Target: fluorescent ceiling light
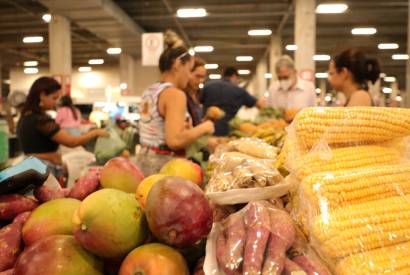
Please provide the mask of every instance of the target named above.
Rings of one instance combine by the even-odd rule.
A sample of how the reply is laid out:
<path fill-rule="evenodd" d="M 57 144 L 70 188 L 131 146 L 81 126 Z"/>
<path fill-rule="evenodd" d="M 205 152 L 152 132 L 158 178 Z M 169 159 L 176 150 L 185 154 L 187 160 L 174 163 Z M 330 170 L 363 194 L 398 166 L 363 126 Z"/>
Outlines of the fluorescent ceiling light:
<path fill-rule="evenodd" d="M 385 73 L 381 73 L 380 72 L 379 77 L 382 78 L 386 77 L 386 74 Z"/>
<path fill-rule="evenodd" d="M 327 4 L 322 4 L 318 5 L 316 9 L 316 13 L 323 14 L 331 14 L 344 13 L 348 8 L 348 6 L 346 4 L 342 3 L 331 3 Z"/>
<path fill-rule="evenodd" d="M 209 77 L 209 79 L 221 79 L 221 75 L 219 74 L 210 74 Z"/>
<path fill-rule="evenodd" d="M 38 61 L 25 61 L 24 64 L 25 67 L 34 67 L 38 65 Z"/>
<path fill-rule="evenodd" d="M 122 49 L 117 47 L 115 48 L 109 48 L 105 51 L 109 54 L 112 55 L 116 55 L 121 53 L 122 51 Z"/>
<path fill-rule="evenodd" d="M 351 31 L 352 34 L 355 35 L 372 35 L 377 33 L 377 29 L 375 28 L 366 27 L 364 28 L 353 28 Z"/>
<path fill-rule="evenodd" d="M 324 72 L 320 73 L 316 73 L 315 76 L 317 78 L 327 78 L 328 77 L 328 73 Z"/>
<path fill-rule="evenodd" d="M 205 69 L 218 69 L 219 65 L 217 64 L 205 64 Z"/>
<path fill-rule="evenodd" d="M 40 43 L 44 41 L 44 38 L 41 36 L 28 36 L 23 38 L 23 43 Z"/>
<path fill-rule="evenodd" d="M 387 94 L 391 94 L 392 92 L 392 88 L 386 87 L 385 86 L 382 90 L 383 93 Z"/>
<path fill-rule="evenodd" d="M 314 55 L 313 58 L 313 60 L 318 61 L 329 61 L 331 59 L 330 55 Z"/>
<path fill-rule="evenodd" d="M 182 8 L 177 10 L 177 16 L 181 18 L 185 18 L 200 17 L 205 17 L 207 14 L 206 10 L 203 8 Z"/>
<path fill-rule="evenodd" d="M 38 72 L 38 68 L 32 67 L 28 67 L 30 68 L 25 68 L 24 71 L 25 74 L 37 74 Z"/>
<path fill-rule="evenodd" d="M 240 69 L 239 71 L 238 69 L 238 74 L 241 75 L 248 75 L 252 72 L 250 70 L 244 69 Z"/>
<path fill-rule="evenodd" d="M 253 61 L 253 57 L 251 56 L 237 56 L 236 59 L 236 61 L 241 62 L 246 62 Z"/>
<path fill-rule="evenodd" d="M 203 89 L 204 85 L 203 83 L 200 83 L 199 86 L 200 89 Z"/>
<path fill-rule="evenodd" d="M 320 88 L 316 88 L 315 90 L 317 94 L 320 94 L 321 93 L 321 89 Z"/>
<path fill-rule="evenodd" d="M 332 101 L 332 96 L 330 95 L 326 95 L 325 97 L 325 101 L 328 102 Z"/>
<path fill-rule="evenodd" d="M 128 88 L 128 87 L 127 83 L 121 83 L 120 85 L 120 89 L 124 90 Z"/>
<path fill-rule="evenodd" d="M 197 52 L 211 52 L 215 49 L 214 48 L 213 46 L 196 46 L 195 48 L 194 46 L 194 51 Z"/>
<path fill-rule="evenodd" d="M 400 46 L 396 43 L 381 43 L 379 44 L 378 45 L 378 49 L 384 50 L 391 49 L 398 49 L 399 47 Z"/>
<path fill-rule="evenodd" d="M 52 15 L 50 14 L 43 14 L 42 19 L 44 22 L 49 23 L 52 19 Z"/>
<path fill-rule="evenodd" d="M 396 80 L 396 78 L 392 76 L 386 76 L 385 78 L 384 76 L 384 81 L 387 82 L 395 82 Z"/>
<path fill-rule="evenodd" d="M 396 97 L 396 101 L 401 102 L 402 101 L 402 97 L 399 95 L 397 96 Z"/>
<path fill-rule="evenodd" d="M 249 36 L 268 36 L 272 34 L 272 31 L 269 29 L 252 29 L 254 30 L 249 30 L 248 33 Z"/>
<path fill-rule="evenodd" d="M 393 54 L 392 57 L 393 60 L 408 60 L 409 58 L 410 57 L 406 54 Z"/>
<path fill-rule="evenodd" d="M 92 68 L 89 66 L 81 66 L 83 67 L 79 67 L 78 71 L 81 72 L 88 72 L 92 71 Z"/>
<path fill-rule="evenodd" d="M 265 73 L 264 76 L 266 79 L 271 79 L 272 78 L 272 74 L 270 73 Z"/>
<path fill-rule="evenodd" d="M 100 65 L 104 63 L 104 59 L 90 59 L 88 62 L 88 64 L 93 65 Z"/>
<path fill-rule="evenodd" d="M 286 45 L 286 50 L 291 51 L 296 51 L 298 48 L 298 46 L 293 44 Z"/>

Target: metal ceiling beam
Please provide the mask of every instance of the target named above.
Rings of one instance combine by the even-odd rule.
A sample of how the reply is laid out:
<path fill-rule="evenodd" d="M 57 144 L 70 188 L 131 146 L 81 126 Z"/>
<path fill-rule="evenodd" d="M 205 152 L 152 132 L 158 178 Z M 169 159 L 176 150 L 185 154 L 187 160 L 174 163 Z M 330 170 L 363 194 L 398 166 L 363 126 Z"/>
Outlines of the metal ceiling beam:
<path fill-rule="evenodd" d="M 235 13 L 211 13 L 207 15 L 207 18 L 232 18 L 257 17 L 259 18 L 262 17 L 282 16 L 285 12 L 281 11 L 277 11 L 275 12 L 257 12 Z M 169 14 L 165 15 L 148 15 L 132 16 L 135 20 L 140 21 L 160 21 L 166 19 L 173 19 L 177 17 L 173 14 Z M 202 20 L 200 19 L 196 19 L 196 21 Z"/>
<path fill-rule="evenodd" d="M 26 51 L 22 51 L 14 49 L 7 49 L 6 51 L 13 54 L 18 55 L 25 58 L 32 59 L 45 63 L 48 63 L 48 58 L 46 58 L 42 56 L 37 55 Z"/>
<path fill-rule="evenodd" d="M 193 46 L 188 36 L 183 27 L 179 21 L 176 17 L 173 17 L 174 22 L 176 25 L 183 38 L 187 44 L 188 47 L 192 47 Z M 170 14 L 173 15 L 174 12 L 173 9 L 168 0 L 162 0 L 162 4 L 163 3 Z"/>

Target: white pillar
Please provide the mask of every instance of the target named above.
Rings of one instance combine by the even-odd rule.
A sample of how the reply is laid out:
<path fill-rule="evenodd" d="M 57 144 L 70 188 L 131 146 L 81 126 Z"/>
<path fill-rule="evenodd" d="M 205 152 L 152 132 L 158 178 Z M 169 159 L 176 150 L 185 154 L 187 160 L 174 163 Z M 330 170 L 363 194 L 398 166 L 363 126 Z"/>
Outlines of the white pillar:
<path fill-rule="evenodd" d="M 282 42 L 281 35 L 280 33 L 278 34 L 274 34 L 271 39 L 270 43 L 269 56 L 269 71 L 272 75 L 272 78 L 270 82 L 271 83 L 277 79 L 275 68 L 275 65 L 278 59 L 281 57 L 282 53 Z"/>
<path fill-rule="evenodd" d="M 63 93 L 67 93 L 71 78 L 72 66 L 71 34 L 70 23 L 68 19 L 62 16 L 56 15 L 53 14 L 53 18 L 49 24 L 49 33 L 50 69 L 50 73 L 60 79 L 61 79 L 63 89 Z"/>
<path fill-rule="evenodd" d="M 410 107 L 410 60 L 407 60 L 406 65 L 406 92 L 403 99 L 405 100 L 404 108 L 405 107 Z M 408 2 L 408 17 L 407 36 L 407 54 L 409 54 L 410 56 L 410 0 Z"/>
<path fill-rule="evenodd" d="M 263 96 L 267 89 L 267 80 L 265 77 L 265 73 L 267 73 L 267 63 L 266 56 L 263 56 L 257 65 L 256 69 L 255 80 L 256 81 L 255 83 L 256 87 L 255 88 L 256 96 L 259 97 Z"/>
<path fill-rule="evenodd" d="M 300 72 L 303 70 L 309 70 L 314 74 L 315 68 L 315 64 L 313 58 L 314 53 L 315 55 L 316 29 L 315 2 L 315 0 L 295 0 L 295 44 L 299 47 L 295 52 L 295 63 L 296 69 Z"/>
<path fill-rule="evenodd" d="M 321 106 L 325 106 L 326 104 L 325 100 L 325 96 L 327 91 L 326 88 L 327 90 L 327 84 L 326 79 L 320 79 L 319 83 L 319 87 L 321 91 L 319 101 L 320 102 L 319 105 Z"/>
<path fill-rule="evenodd" d="M 121 54 L 120 59 L 120 80 L 121 86 L 123 90 L 126 90 L 126 93 L 130 95 L 135 95 L 136 93 L 135 81 L 134 74 L 135 76 L 136 63 L 135 59 L 131 56 L 127 54 Z"/>

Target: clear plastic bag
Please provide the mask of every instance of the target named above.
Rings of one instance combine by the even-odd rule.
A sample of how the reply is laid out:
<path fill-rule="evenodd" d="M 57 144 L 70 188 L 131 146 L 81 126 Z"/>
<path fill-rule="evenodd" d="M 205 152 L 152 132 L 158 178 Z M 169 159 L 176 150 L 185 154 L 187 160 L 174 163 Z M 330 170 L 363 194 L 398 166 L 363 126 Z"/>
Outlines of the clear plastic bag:
<path fill-rule="evenodd" d="M 102 164 L 112 158 L 120 155 L 126 147 L 125 143 L 121 138 L 117 131 L 112 128 L 108 128 L 109 136 L 107 137 L 100 137 L 97 139 L 94 151 L 96 157 L 97 163 Z"/>
<path fill-rule="evenodd" d="M 259 139 L 255 138 L 242 138 L 240 139 L 231 141 L 227 144 L 226 149 L 228 151 L 234 151 L 242 153 L 256 158 L 269 159 L 276 159 L 279 149 Z"/>

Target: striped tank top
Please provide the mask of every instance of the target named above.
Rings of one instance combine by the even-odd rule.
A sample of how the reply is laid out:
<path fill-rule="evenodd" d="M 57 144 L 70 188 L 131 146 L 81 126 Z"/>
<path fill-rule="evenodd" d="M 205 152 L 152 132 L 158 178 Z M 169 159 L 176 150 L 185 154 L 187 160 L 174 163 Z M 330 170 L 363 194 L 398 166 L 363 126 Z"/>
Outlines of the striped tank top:
<path fill-rule="evenodd" d="M 161 92 L 167 88 L 173 87 L 173 84 L 167 82 L 161 83 L 159 82 L 152 85 L 146 89 L 143 93 L 140 105 L 140 113 L 141 117 L 139 123 L 139 129 L 140 141 L 141 145 L 152 147 L 158 147 L 165 144 L 165 123 L 164 119 L 159 112 L 158 107 L 158 103 Z"/>

